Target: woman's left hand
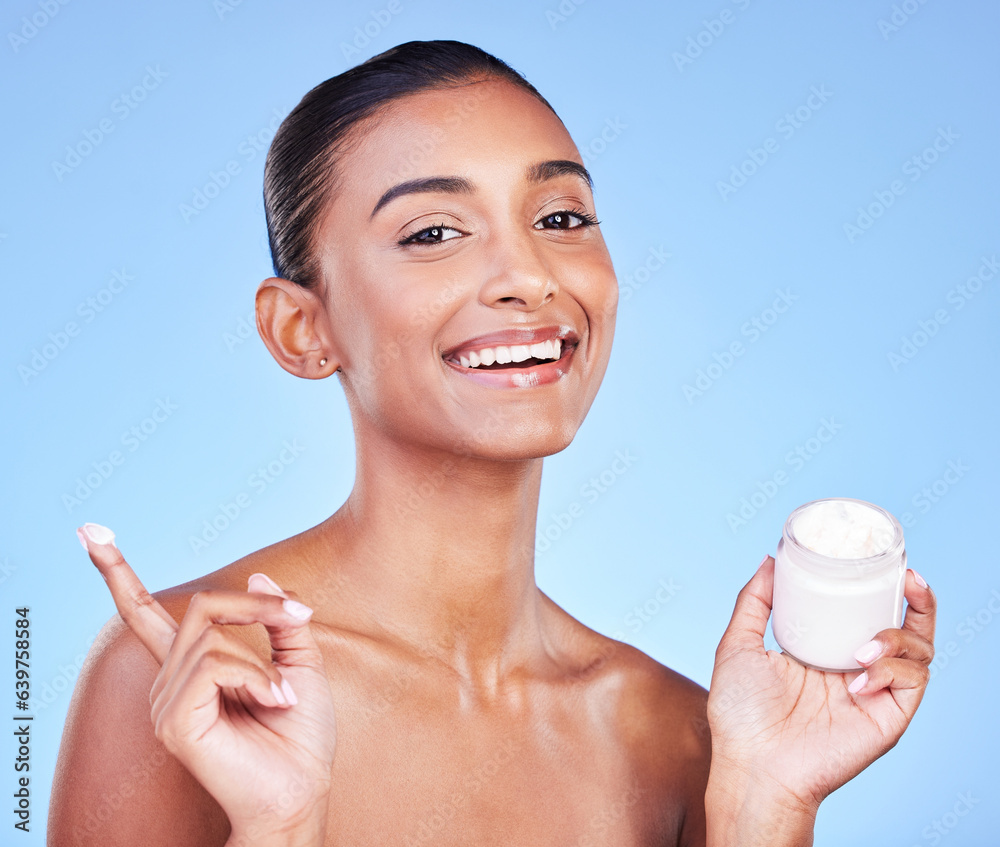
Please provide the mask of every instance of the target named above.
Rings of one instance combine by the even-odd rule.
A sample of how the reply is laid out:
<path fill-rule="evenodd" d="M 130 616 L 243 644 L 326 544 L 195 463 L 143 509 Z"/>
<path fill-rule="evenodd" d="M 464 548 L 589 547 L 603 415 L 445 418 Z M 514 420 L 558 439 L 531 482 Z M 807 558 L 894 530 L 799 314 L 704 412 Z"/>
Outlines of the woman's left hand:
<path fill-rule="evenodd" d="M 757 806 L 768 796 L 785 811 L 814 817 L 820 802 L 895 745 L 916 711 L 928 682 L 936 615 L 936 601 L 932 591 L 912 570 L 907 570 L 904 594 L 908 604 L 902 628 L 882 630 L 868 645 L 859 645 L 856 657 L 865 670 L 845 673 L 825 672 L 805 667 L 786 655 L 765 649 L 763 640 L 772 605 L 774 559 L 768 556 L 738 597 L 732 619 L 718 647 L 708 703 L 709 721 L 712 734 L 712 759 L 709 803 L 738 804 L 750 795 Z"/>

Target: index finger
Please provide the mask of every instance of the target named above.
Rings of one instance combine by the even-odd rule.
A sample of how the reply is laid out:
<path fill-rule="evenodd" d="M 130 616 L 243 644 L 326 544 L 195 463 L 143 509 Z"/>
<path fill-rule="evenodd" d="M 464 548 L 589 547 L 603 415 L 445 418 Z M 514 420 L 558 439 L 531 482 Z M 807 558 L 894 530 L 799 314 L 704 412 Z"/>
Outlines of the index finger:
<path fill-rule="evenodd" d="M 178 627 L 172 617 L 149 593 L 125 560 L 114 542 L 114 532 L 98 524 L 88 523 L 76 531 L 77 535 L 107 584 L 119 613 L 125 622 L 158 662 L 162 665 L 174 640 Z"/>

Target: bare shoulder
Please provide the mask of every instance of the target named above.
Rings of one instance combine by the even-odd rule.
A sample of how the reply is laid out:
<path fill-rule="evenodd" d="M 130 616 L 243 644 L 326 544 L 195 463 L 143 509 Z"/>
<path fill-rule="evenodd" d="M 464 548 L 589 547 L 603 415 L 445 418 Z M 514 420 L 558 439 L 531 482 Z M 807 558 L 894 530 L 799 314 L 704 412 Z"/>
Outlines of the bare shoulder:
<path fill-rule="evenodd" d="M 247 591 L 247 581 L 252 574 L 262 572 L 274 579 L 282 588 L 294 595 L 300 595 L 309 589 L 307 573 L 320 554 L 321 539 L 314 527 L 303 532 L 261 548 L 217 570 L 183 583 L 151 593 L 178 623 L 183 618 L 192 597 L 198 592 L 212 590 L 226 590 Z"/>
<path fill-rule="evenodd" d="M 711 739 L 707 717 L 707 689 L 631 645 L 595 632 L 560 610 L 565 617 L 559 625 L 573 653 L 582 660 L 578 678 L 585 683 L 586 699 L 600 722 L 599 732 L 606 733 L 617 750 L 627 758 L 627 769 L 642 786 L 642 802 L 657 831 L 686 843 L 697 843 L 704 838 L 704 797 L 711 757 Z"/>

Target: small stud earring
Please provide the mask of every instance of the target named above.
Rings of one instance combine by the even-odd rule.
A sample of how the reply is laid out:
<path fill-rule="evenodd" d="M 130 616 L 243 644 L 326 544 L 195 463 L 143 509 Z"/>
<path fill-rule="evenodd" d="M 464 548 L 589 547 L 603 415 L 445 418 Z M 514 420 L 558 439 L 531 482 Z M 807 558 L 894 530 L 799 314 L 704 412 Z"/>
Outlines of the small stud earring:
<path fill-rule="evenodd" d="M 320 363 L 319 363 L 321 367 L 325 366 L 327 364 L 327 360 L 328 359 L 324 358 L 320 360 Z"/>

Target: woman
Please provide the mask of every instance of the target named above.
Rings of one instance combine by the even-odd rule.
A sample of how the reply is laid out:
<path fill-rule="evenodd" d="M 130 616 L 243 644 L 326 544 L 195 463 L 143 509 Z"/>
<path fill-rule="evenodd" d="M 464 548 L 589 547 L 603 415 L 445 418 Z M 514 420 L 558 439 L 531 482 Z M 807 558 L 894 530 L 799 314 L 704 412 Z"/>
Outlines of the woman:
<path fill-rule="evenodd" d="M 617 299 L 616 277 L 596 217 L 589 175 L 561 120 L 532 86 L 499 60 L 469 45 L 445 41 L 405 43 L 315 88 L 284 122 L 267 157 L 265 203 L 276 274 L 257 289 L 257 329 L 280 366 L 313 380 L 338 373 L 351 410 L 357 449 L 357 481 L 346 503 L 324 523 L 192 582 L 149 597 L 104 528 L 88 523 L 79 535 L 120 609 L 92 650 L 71 704 L 53 791 L 50 844 L 592 844 L 596 845 L 809 844 L 820 800 L 896 743 L 922 698 L 933 650 L 934 597 L 921 578 L 908 572 L 906 623 L 866 644 L 863 674 L 832 674 L 807 669 L 762 646 L 770 608 L 773 560 L 767 556 L 741 594 L 717 654 L 710 694 L 631 647 L 588 630 L 537 589 L 532 568 L 542 458 L 568 446 L 594 400 L 610 355 Z"/>

